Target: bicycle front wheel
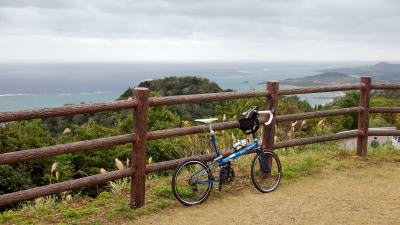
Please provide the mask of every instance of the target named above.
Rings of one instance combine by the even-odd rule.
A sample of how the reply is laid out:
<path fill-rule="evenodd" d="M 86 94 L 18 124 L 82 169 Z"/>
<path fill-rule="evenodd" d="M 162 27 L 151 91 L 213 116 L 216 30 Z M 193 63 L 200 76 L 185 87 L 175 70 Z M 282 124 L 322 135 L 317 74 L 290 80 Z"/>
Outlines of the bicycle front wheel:
<path fill-rule="evenodd" d="M 192 159 L 184 162 L 177 167 L 174 173 L 172 180 L 172 189 L 176 199 L 184 205 L 188 205 L 189 206 L 199 204 L 206 200 L 208 196 L 211 191 L 213 179 L 212 173 L 207 165 L 204 161 L 196 159 Z"/>
<path fill-rule="evenodd" d="M 264 155 L 256 154 L 252 162 L 251 169 L 251 178 L 254 185 L 259 192 L 266 193 L 271 192 L 275 190 L 279 184 L 282 176 L 282 170 L 280 161 L 277 155 L 273 152 L 268 150 L 264 150 Z"/>

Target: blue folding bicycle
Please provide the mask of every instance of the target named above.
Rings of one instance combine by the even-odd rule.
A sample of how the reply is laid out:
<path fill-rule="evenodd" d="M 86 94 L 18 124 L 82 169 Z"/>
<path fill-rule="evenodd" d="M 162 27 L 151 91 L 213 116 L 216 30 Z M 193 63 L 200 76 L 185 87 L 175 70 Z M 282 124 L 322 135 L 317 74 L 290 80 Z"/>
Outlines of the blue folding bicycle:
<path fill-rule="evenodd" d="M 217 190 L 221 190 L 222 185 L 231 183 L 236 175 L 231 167 L 231 161 L 253 150 L 256 154 L 251 164 L 251 179 L 256 189 L 263 193 L 267 193 L 275 190 L 279 184 L 282 176 L 282 170 L 280 161 L 277 155 L 273 152 L 269 150 L 261 149 L 256 134 L 259 127 L 258 115 L 263 114 L 269 114 L 269 119 L 264 125 L 268 125 L 272 122 L 273 116 L 272 111 L 257 111 L 255 105 L 241 115 L 239 119 L 240 129 L 247 135 L 251 134 L 253 138 L 253 143 L 248 144 L 248 139 L 244 139 L 239 141 L 233 145 L 234 153 L 224 158 L 217 147 L 215 135 L 211 125 L 218 118 L 202 119 L 198 119 L 194 121 L 208 124 L 211 138 L 216 157 L 213 162 L 209 165 L 201 159 L 189 159 L 180 164 L 175 170 L 172 180 L 172 190 L 178 201 L 185 205 L 189 206 L 199 204 L 205 201 L 210 194 L 213 184 L 218 182 Z M 219 167 L 219 176 L 214 178 L 211 169 L 218 165 Z"/>

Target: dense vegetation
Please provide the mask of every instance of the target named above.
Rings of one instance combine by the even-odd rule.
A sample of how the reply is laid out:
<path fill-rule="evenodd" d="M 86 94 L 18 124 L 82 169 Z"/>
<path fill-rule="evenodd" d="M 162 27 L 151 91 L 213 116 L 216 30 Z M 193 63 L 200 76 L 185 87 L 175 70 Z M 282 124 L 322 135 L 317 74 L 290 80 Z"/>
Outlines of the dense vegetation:
<path fill-rule="evenodd" d="M 214 82 L 212 82 L 205 78 L 188 76 L 184 77 L 167 77 L 163 79 L 154 80 L 150 81 L 144 81 L 137 86 L 142 87 L 147 87 L 150 91 L 157 92 L 162 96 L 185 95 L 193 94 L 212 93 L 231 91 L 233 90 L 225 90 L 221 88 Z M 215 114 L 215 107 L 218 105 L 223 105 L 225 102 L 209 102 L 211 103 L 189 104 L 169 106 L 168 105 L 167 109 L 173 112 L 178 114 L 183 120 L 193 120 L 197 118 L 201 118 L 211 116 Z M 130 88 L 121 95 L 120 99 L 126 99 L 132 97 L 132 89 Z"/>
<path fill-rule="evenodd" d="M 3 153 L 47 146 L 122 134 L 130 133 L 132 129 L 133 119 L 131 110 L 97 113 L 9 123 L 0 128 L 0 153 Z M 9 165 L 0 165 L 0 194 L 22 190 L 31 187 L 39 186 L 97 174 L 104 170 L 111 171 L 121 166 L 128 166 L 131 154 L 131 145 L 127 144 L 108 148 L 58 156 Z M 191 119 L 212 116 L 218 117 L 222 121 L 235 121 L 240 114 L 251 106 L 256 105 L 261 109 L 265 106 L 265 98 L 254 98 L 233 101 L 217 102 L 202 104 L 184 105 L 173 107 L 151 107 L 149 114 L 149 130 L 157 130 L 194 125 Z M 311 119 L 306 121 L 288 122 L 279 124 L 277 131 L 277 141 L 324 134 L 355 128 L 357 123 L 357 115 L 347 115 L 320 119 Z M 196 155 L 210 152 L 207 135 L 203 134 L 159 140 L 149 142 L 147 155 L 149 163 Z M 225 91 L 216 84 L 206 79 L 194 77 L 170 78 L 144 82 L 139 85 L 152 89 L 151 96 L 190 94 Z M 348 92 L 345 96 L 334 103 L 326 106 L 311 107 L 306 101 L 302 101 L 296 96 L 281 97 L 279 101 L 278 114 L 287 114 L 305 112 L 317 110 L 358 106 L 358 92 Z M 371 102 L 371 106 L 400 106 L 400 91 L 382 91 L 373 93 Z M 216 132 L 222 149 L 230 148 L 233 141 L 244 136 L 238 129 Z M 371 116 L 371 126 L 377 126 L 400 125 L 400 117 L 395 114 L 376 115 Z M 104 186 L 96 186 L 75 191 L 90 196 L 96 196 Z M 121 97 L 121 99 L 132 97 L 132 90 L 128 89 Z"/>

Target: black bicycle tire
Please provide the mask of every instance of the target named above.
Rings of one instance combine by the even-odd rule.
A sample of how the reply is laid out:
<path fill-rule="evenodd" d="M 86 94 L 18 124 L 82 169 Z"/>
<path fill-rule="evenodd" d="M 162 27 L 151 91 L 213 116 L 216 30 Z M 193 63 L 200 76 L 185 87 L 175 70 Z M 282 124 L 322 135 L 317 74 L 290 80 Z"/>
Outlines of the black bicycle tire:
<path fill-rule="evenodd" d="M 195 162 L 201 164 L 204 168 L 208 168 L 208 167 L 207 163 L 202 160 L 198 159 L 189 159 L 183 162 L 176 168 L 172 177 L 172 190 L 175 197 L 178 201 L 184 205 L 189 206 L 200 204 L 205 201 L 208 197 L 212 189 L 213 183 L 209 183 L 208 188 L 207 186 L 207 191 L 199 201 L 191 202 L 189 202 L 183 199 L 179 194 L 176 187 L 176 178 L 178 174 L 183 167 L 187 165 L 191 162 Z M 211 180 L 213 176 L 210 169 L 207 169 L 208 179 Z"/>
<path fill-rule="evenodd" d="M 251 179 L 253 184 L 257 190 L 263 193 L 268 193 L 273 191 L 279 186 L 282 176 L 282 168 L 280 160 L 278 156 L 273 152 L 269 150 L 263 150 L 264 152 L 264 154 L 269 154 L 275 159 L 278 166 L 278 173 L 279 171 L 278 179 L 274 185 L 273 184 L 272 188 L 266 189 L 261 188 L 259 184 L 257 182 L 254 176 L 254 168 L 257 158 L 258 160 L 259 155 L 257 153 L 253 159 L 251 166 Z"/>

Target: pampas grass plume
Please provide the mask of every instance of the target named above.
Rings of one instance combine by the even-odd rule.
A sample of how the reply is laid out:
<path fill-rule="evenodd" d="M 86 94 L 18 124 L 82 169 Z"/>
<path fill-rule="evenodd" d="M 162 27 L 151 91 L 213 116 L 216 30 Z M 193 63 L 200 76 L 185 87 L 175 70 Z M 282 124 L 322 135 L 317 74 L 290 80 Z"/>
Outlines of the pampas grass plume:
<path fill-rule="evenodd" d="M 57 169 L 58 163 L 56 162 L 54 162 L 51 167 L 51 173 L 52 173 Z"/>
<path fill-rule="evenodd" d="M 100 168 L 100 173 L 103 174 L 107 172 L 104 168 Z"/>
<path fill-rule="evenodd" d="M 124 166 L 122 162 L 117 158 L 115 160 L 115 166 L 120 170 L 124 169 Z"/>

